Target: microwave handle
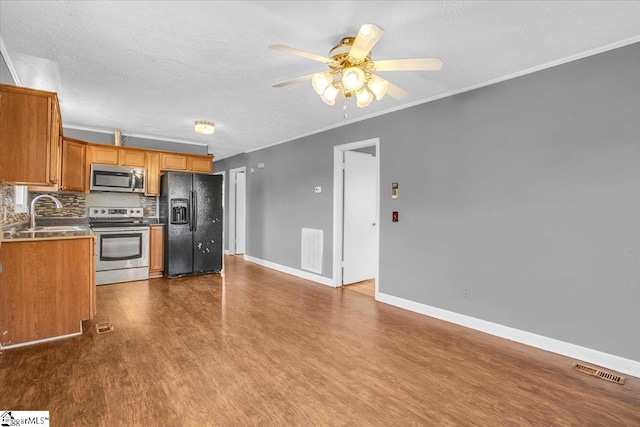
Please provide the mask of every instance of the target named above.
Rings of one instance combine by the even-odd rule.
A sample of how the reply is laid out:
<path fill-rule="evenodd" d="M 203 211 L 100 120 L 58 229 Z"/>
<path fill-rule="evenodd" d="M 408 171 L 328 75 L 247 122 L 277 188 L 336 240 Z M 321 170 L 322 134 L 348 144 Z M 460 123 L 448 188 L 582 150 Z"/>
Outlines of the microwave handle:
<path fill-rule="evenodd" d="M 132 168 L 131 173 L 131 180 L 130 178 L 131 184 L 131 189 L 130 187 L 131 192 L 134 192 L 136 181 L 135 169 L 134 171 Z"/>

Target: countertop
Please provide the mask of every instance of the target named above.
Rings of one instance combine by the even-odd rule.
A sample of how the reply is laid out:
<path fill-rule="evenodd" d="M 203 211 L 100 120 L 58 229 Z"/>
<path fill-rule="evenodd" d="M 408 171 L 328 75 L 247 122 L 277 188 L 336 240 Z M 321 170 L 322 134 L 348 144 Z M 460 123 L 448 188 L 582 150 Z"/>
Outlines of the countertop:
<path fill-rule="evenodd" d="M 0 229 L 0 241 L 5 243 L 16 242 L 44 240 L 77 239 L 75 238 L 92 238 L 96 236 L 86 223 L 77 223 L 71 224 L 65 221 L 53 223 L 47 221 L 37 222 L 36 226 L 65 225 L 63 226 L 73 225 L 81 228 L 77 230 L 53 231 L 28 231 L 29 223 L 19 223 L 7 228 Z"/>

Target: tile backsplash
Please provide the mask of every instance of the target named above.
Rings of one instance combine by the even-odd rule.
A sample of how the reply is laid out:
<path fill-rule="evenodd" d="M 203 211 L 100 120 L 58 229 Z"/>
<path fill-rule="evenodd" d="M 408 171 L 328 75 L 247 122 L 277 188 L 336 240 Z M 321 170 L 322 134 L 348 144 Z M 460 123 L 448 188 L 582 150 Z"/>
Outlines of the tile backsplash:
<path fill-rule="evenodd" d="M 28 214 L 24 213 L 18 214 L 14 213 L 14 205 L 15 201 L 14 186 L 0 182 L 0 226 L 7 224 L 10 224 L 18 222 L 27 221 L 29 218 Z"/>
<path fill-rule="evenodd" d="M 99 192 L 87 194 L 53 193 L 28 192 L 29 205 L 33 198 L 41 194 L 51 194 L 62 202 L 63 208 L 57 210 L 54 202 L 49 199 L 42 199 L 37 202 L 35 214 L 39 217 L 59 218 L 63 217 L 70 218 L 81 218 L 86 217 L 87 207 L 94 206 L 143 207 L 145 217 L 156 217 L 157 197 L 123 193 L 103 193 Z M 14 214 L 14 205 L 15 201 L 14 186 L 10 184 L 0 183 L 0 226 L 28 220 L 30 216 L 26 213 Z"/>

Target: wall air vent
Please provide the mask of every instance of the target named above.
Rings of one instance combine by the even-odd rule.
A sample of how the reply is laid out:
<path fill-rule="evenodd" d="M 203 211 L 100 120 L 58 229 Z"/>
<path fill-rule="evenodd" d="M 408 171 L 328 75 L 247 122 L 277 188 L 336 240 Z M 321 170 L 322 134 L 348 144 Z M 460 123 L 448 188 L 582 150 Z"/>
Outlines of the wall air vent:
<path fill-rule="evenodd" d="M 610 372 L 586 365 L 578 363 L 573 363 L 572 368 L 589 375 L 595 376 L 608 381 L 622 385 L 626 382 L 626 378 L 616 373 Z"/>

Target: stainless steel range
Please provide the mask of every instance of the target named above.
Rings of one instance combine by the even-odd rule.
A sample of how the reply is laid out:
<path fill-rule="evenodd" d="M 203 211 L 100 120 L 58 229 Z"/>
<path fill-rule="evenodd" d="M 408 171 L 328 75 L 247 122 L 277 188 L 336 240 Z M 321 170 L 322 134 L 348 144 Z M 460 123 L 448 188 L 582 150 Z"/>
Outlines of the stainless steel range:
<path fill-rule="evenodd" d="M 89 207 L 89 224 L 96 235 L 95 246 L 97 259 L 96 264 L 96 284 L 98 285 L 148 279 L 149 263 L 149 222 L 144 219 L 143 209 L 139 207 L 128 208 L 120 207 Z"/>

